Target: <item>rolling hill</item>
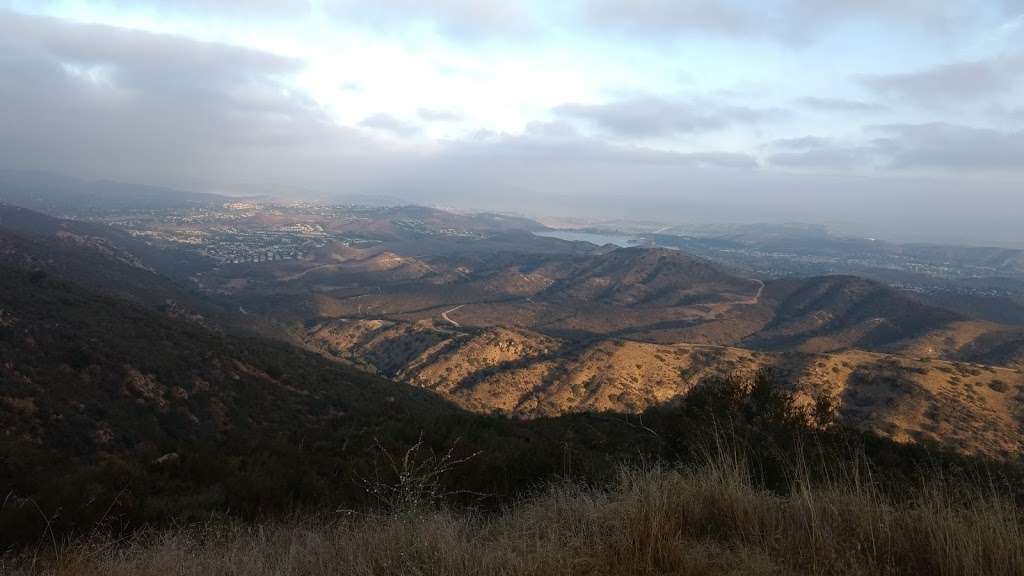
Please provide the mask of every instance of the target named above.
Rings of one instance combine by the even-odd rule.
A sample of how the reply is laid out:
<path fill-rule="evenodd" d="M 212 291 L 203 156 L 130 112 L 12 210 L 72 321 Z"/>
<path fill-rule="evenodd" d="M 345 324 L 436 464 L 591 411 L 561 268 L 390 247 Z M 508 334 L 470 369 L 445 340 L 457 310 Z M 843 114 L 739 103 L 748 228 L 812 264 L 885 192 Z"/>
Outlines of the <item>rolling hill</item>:
<path fill-rule="evenodd" d="M 637 248 L 622 248 L 585 260 L 564 278 L 545 290 L 541 297 L 606 303 L 622 306 L 638 306 L 667 307 L 719 301 L 733 296 L 738 300 L 747 299 L 758 293 L 760 285 L 757 281 L 746 280 L 725 272 L 707 261 L 673 250 Z"/>
<path fill-rule="evenodd" d="M 798 401 L 809 406 L 823 397 L 836 407 L 843 423 L 903 442 L 927 441 L 951 446 L 966 453 L 1008 457 L 1024 450 L 1024 374 L 1016 369 L 852 350 L 824 352 L 768 352 L 732 347 L 686 344 L 658 344 L 615 339 L 599 339 L 583 342 L 555 338 L 524 329 L 499 327 L 460 330 L 423 321 L 412 324 L 378 321 L 331 321 L 312 327 L 306 341 L 324 353 L 432 391 L 469 410 L 486 413 L 496 412 L 524 419 L 578 412 L 637 413 L 681 400 L 701 382 L 738 375 L 749 377 L 768 368 L 788 382 Z"/>
<path fill-rule="evenodd" d="M 851 348 L 877 350 L 898 341 L 914 337 L 963 319 L 958 314 L 924 304 L 913 297 L 873 281 L 849 276 L 829 276 L 802 280 L 782 280 L 769 283 L 765 291 L 766 302 L 773 308 L 773 321 L 745 340 L 745 344 L 760 348 L 823 351 Z"/>
<path fill-rule="evenodd" d="M 183 286 L 192 287 L 192 274 L 210 266 L 210 260 L 193 254 L 157 247 L 122 230 L 103 224 L 58 218 L 17 206 L 0 203 L 0 230 L 34 240 L 72 247 L 86 248 L 120 262 L 161 274 Z"/>

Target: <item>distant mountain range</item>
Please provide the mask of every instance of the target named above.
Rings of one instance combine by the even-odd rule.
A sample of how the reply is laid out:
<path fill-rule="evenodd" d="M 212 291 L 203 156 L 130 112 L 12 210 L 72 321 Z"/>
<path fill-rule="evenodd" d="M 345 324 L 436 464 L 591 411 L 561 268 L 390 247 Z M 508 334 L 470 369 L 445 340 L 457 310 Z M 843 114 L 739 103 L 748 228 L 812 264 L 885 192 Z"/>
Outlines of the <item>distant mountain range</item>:
<path fill-rule="evenodd" d="M 9 170 L 0 170 L 0 202 L 11 204 L 46 213 L 64 215 L 83 214 L 114 209 L 125 210 L 146 210 L 197 207 L 224 204 L 238 199 L 220 195 L 192 192 L 103 180 L 86 180 L 45 172 Z"/>

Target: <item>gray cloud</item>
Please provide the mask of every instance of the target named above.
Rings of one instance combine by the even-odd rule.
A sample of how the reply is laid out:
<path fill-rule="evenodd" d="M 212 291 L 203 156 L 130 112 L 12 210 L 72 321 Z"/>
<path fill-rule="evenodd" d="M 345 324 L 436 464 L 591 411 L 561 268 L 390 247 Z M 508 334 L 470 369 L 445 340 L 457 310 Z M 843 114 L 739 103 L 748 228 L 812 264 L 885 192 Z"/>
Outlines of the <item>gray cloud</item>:
<path fill-rule="evenodd" d="M 754 14 L 727 3 L 718 1 L 636 0 L 629 2 L 618 0 L 588 0 L 583 3 L 585 18 L 596 25 L 630 33 L 641 33 L 672 34 L 688 30 L 704 30 L 713 32 L 734 34 L 751 32 L 755 28 L 756 20 Z"/>
<path fill-rule="evenodd" d="M 749 155 L 716 151 L 682 154 L 630 147 L 617 147 L 579 136 L 569 124 L 533 125 L 523 136 L 487 136 L 444 144 L 430 156 L 409 146 L 398 150 L 369 138 L 362 130 L 337 126 L 315 103 L 289 90 L 281 79 L 302 70 L 302 63 L 258 51 L 110 27 L 76 24 L 46 18 L 0 15 L 0 100 L 0 125 L 5 126 L 0 155 L 7 167 L 55 170 L 82 176 L 139 181 L 184 188 L 252 190 L 254 183 L 278 182 L 328 190 L 338 185 L 361 186 L 375 179 L 398 178 L 430 157 L 439 162 L 491 155 L 558 162 L 599 163 L 622 167 L 648 165 L 754 167 L 757 162 Z M 362 127 L 405 137 L 416 129 L 413 125 L 386 115 L 376 115 L 362 121 Z M 443 117 L 442 111 L 422 111 L 426 116 Z"/>
<path fill-rule="evenodd" d="M 808 96 L 797 100 L 797 104 L 802 107 L 813 110 L 827 112 L 877 112 L 886 110 L 887 107 L 878 103 L 839 98 L 817 97 L 812 97 Z"/>
<path fill-rule="evenodd" d="M 867 126 L 865 131 L 870 137 L 860 143 L 838 142 L 831 139 L 813 136 L 772 141 L 767 147 L 773 151 L 767 158 L 769 164 L 791 168 L 859 169 L 868 168 L 891 171 L 904 171 L 910 169 L 965 173 L 994 171 L 1020 174 L 1022 169 L 1021 160 L 1024 156 L 1024 131 L 1004 131 L 940 123 L 894 124 Z"/>
<path fill-rule="evenodd" d="M 412 21 L 428 22 L 443 34 L 462 40 L 476 40 L 496 36 L 517 35 L 531 31 L 535 25 L 533 14 L 521 3 L 501 0 L 323 0 L 322 4 L 326 12 L 339 21 L 368 25 L 385 31 Z"/>
<path fill-rule="evenodd" d="M 558 106 L 552 111 L 561 118 L 586 121 L 614 135 L 629 137 L 654 137 L 711 131 L 737 124 L 752 124 L 782 116 L 785 112 L 774 109 L 760 109 L 738 106 L 722 106 L 707 102 L 688 100 L 671 100 L 655 97 L 638 97 L 607 104 L 585 104 L 569 103 Z"/>
<path fill-rule="evenodd" d="M 359 125 L 363 127 L 380 130 L 399 136 L 411 136 L 420 133 L 420 128 L 414 124 L 406 122 L 387 114 L 381 114 L 373 115 L 361 121 Z"/>
<path fill-rule="evenodd" d="M 462 116 L 455 112 L 448 110 L 420 108 L 416 111 L 418 115 L 422 120 L 430 122 L 453 122 L 462 120 Z"/>
<path fill-rule="evenodd" d="M 188 186 L 197 181 L 234 182 L 315 172 L 331 162 L 330 151 L 347 146 L 373 151 L 374 145 L 355 130 L 336 127 L 311 100 L 288 90 L 280 79 L 301 70 L 300 62 L 252 50 L 102 26 L 71 24 L 51 19 L 0 15 L 0 102 L 0 122 L 5 128 L 0 144 L 0 158 L 13 167 L 54 169 L 80 174 L 135 180 L 159 180 L 168 185 Z"/>
<path fill-rule="evenodd" d="M 451 144 L 446 152 L 452 155 L 478 158 L 483 157 L 524 160 L 541 163 L 563 164 L 567 163 L 596 165 L 600 164 L 621 166 L 638 165 L 668 165 L 682 167 L 754 168 L 758 165 L 755 158 L 749 154 L 715 151 L 685 153 L 666 151 L 642 147 L 610 144 L 601 140 L 580 135 L 571 125 L 560 122 L 531 124 L 522 135 L 482 133 L 473 138 Z"/>
<path fill-rule="evenodd" d="M 411 23 L 427 22 L 443 34 L 459 40 L 476 40 L 494 36 L 517 35 L 534 29 L 534 17 L 522 3 L 499 0 L 106 0 L 106 4 L 116 7 L 137 9 L 141 7 L 167 13 L 186 14 L 210 14 L 221 17 L 283 17 L 300 18 L 310 15 L 315 6 L 339 22 L 371 27 L 387 32 Z M 48 4 L 58 4 L 53 0 L 40 0 Z"/>
<path fill-rule="evenodd" d="M 987 112 L 991 116 L 1001 121 L 1007 121 L 1015 123 L 1024 123 L 1024 106 L 1009 107 L 998 105 L 994 105 L 989 108 Z"/>
<path fill-rule="evenodd" d="M 694 153 L 684 153 L 678 154 L 682 159 L 696 164 L 702 166 L 725 168 L 744 168 L 748 169 L 757 168 L 759 165 L 758 161 L 753 156 L 743 153 L 715 152 L 696 152 Z"/>
<path fill-rule="evenodd" d="M 312 4 L 310 0 L 171 0 L 173 1 L 152 2 L 160 6 L 176 10 L 193 12 L 197 11 L 204 12 L 214 11 L 232 14 L 253 14 L 292 15 L 303 15 L 311 9 Z M 138 4 L 138 0 L 123 3 L 127 4 Z"/>
<path fill-rule="evenodd" d="M 671 221 L 687 219 L 856 221 L 878 234 L 947 239 L 951 231 L 976 238 L 1020 238 L 1019 215 L 1024 209 L 1021 187 L 1022 134 L 943 125 L 891 125 L 872 128 L 863 146 L 871 149 L 873 164 L 894 169 L 846 175 L 813 170 L 810 154 L 817 145 L 818 166 L 842 163 L 826 155 L 844 144 L 821 139 L 780 143 L 771 153 L 805 153 L 804 170 L 783 171 L 759 168 L 754 156 L 730 151 L 703 151 L 685 154 L 614 144 L 580 135 L 573 123 L 603 121 L 628 133 L 662 132 L 651 113 L 596 107 L 573 110 L 559 122 L 534 125 L 521 135 L 485 134 L 419 149 L 414 145 L 392 146 L 373 139 L 364 130 L 336 125 L 314 102 L 289 90 L 285 78 L 302 70 L 302 63 L 261 52 L 161 35 L 0 14 L 0 112 L 2 168 L 39 169 L 205 191 L 271 192 L 302 187 L 322 193 L 387 193 L 429 203 L 516 210 L 535 205 L 550 213 L 645 217 Z M 684 102 L 667 105 L 672 133 L 770 119 L 777 113 Z M 1005 173 L 973 181 L 968 170 L 999 170 Z M 911 209 L 919 218 L 906 221 Z"/>
<path fill-rule="evenodd" d="M 884 21 L 896 22 L 934 31 L 949 31 L 955 27 L 971 20 L 983 10 L 990 9 L 1003 14 L 1012 13 L 1013 6 L 1018 0 L 905 0 L 898 2 L 883 0 L 834 0 L 827 2 L 816 0 L 792 0 L 781 3 L 783 10 L 795 13 L 800 20 L 801 25 L 827 25 L 853 18 L 863 18 Z"/>
<path fill-rule="evenodd" d="M 170 13 L 193 14 L 197 13 L 236 17 L 273 16 L 301 17 L 309 13 L 312 7 L 311 0 L 103 0 L 102 3 L 117 8 L 145 8 Z M 60 4 L 58 0 L 37 0 L 40 5 L 55 5 Z"/>
<path fill-rule="evenodd" d="M 850 19 L 867 19 L 893 22 L 934 31 L 949 31 L 980 13 L 984 9 L 994 9 L 1004 15 L 1013 15 L 1018 0 L 994 0 L 989 2 L 953 0 L 906 0 L 899 2 L 880 0 L 769 0 L 753 3 L 739 3 L 722 0 L 583 0 L 582 5 L 582 18 L 597 27 L 646 37 L 669 37 L 691 33 L 707 33 L 770 38 L 789 42 L 800 41 Z"/>
<path fill-rule="evenodd" d="M 1000 33 L 1005 34 L 1007 38 L 1014 39 L 1024 39 L 1024 2 L 1021 2 L 1020 9 L 1000 27 Z"/>
<path fill-rule="evenodd" d="M 998 59 L 951 63 L 916 72 L 885 75 L 863 75 L 857 78 L 866 87 L 883 96 L 906 98 L 920 103 L 939 104 L 952 101 L 975 100 L 1007 92 L 1020 83 L 1021 76 L 1024 72 L 1024 57 L 1006 57 Z"/>
<path fill-rule="evenodd" d="M 1022 168 L 1021 161 L 1024 157 L 1024 131 L 1009 132 L 940 123 L 923 124 L 894 124 L 869 127 L 869 131 L 881 134 L 886 142 L 893 144 L 890 161 L 892 166 L 898 168 L 936 168 L 946 170 L 990 170 L 1019 172 Z"/>
<path fill-rule="evenodd" d="M 815 136 L 804 136 L 804 137 L 784 139 L 779 139 L 772 142 L 769 146 L 780 149 L 789 150 L 803 150 L 828 146 L 832 145 L 832 140 L 828 138 Z"/>
<path fill-rule="evenodd" d="M 769 144 L 769 148 L 775 150 L 766 160 L 772 165 L 789 168 L 844 170 L 862 168 L 870 165 L 880 152 L 880 142 L 864 145 L 855 145 L 840 143 L 828 138 L 812 136 L 798 138 L 776 140 Z"/>
<path fill-rule="evenodd" d="M 766 0 L 759 2 L 737 2 L 730 0 L 576 0 L 547 15 L 555 27 L 595 27 L 602 32 L 615 31 L 649 39 L 662 39 L 695 32 L 767 38 L 789 42 L 804 41 L 850 19 L 865 19 L 897 23 L 931 31 L 950 32 L 984 13 L 992 12 L 1007 19 L 1008 33 L 1022 34 L 1012 20 L 1024 11 L 1020 0 L 905 0 L 898 2 L 883 0 Z M 231 18 L 269 17 L 306 17 L 316 7 L 338 21 L 372 26 L 385 32 L 412 22 L 427 22 L 443 34 L 458 40 L 477 40 L 521 35 L 543 29 L 545 17 L 539 16 L 526 2 L 502 0 L 103 0 L 104 4 L 120 8 L 147 8 L 170 13 L 199 13 Z M 55 0 L 39 0 L 40 4 L 60 4 Z"/>

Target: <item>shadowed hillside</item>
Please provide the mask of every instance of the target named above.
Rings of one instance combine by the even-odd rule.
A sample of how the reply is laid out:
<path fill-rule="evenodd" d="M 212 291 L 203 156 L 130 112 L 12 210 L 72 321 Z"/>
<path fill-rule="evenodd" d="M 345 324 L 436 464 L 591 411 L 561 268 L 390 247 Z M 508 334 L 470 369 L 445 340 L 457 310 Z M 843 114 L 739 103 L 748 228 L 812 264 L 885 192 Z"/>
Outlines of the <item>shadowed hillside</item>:
<path fill-rule="evenodd" d="M 759 332 L 746 339 L 744 343 L 752 346 L 778 349 L 793 348 L 808 351 L 824 351 L 854 347 L 872 350 L 945 326 L 963 318 L 955 313 L 924 304 L 912 297 L 872 281 L 848 276 L 830 276 L 805 280 L 788 280 L 769 283 L 765 291 L 765 298 L 770 300 L 774 309 L 774 319 Z"/>
<path fill-rule="evenodd" d="M 175 280 L 183 285 L 189 285 L 191 275 L 209 264 L 205 258 L 189 253 L 159 248 L 114 227 L 88 222 L 56 218 L 16 206 L 0 203 L 0 229 L 31 239 L 58 243 L 71 247 L 88 248 L 106 255 L 112 259 L 157 272 Z"/>
<path fill-rule="evenodd" d="M 738 299 L 748 298 L 757 293 L 759 285 L 756 281 L 745 280 L 725 272 L 707 261 L 673 250 L 636 248 L 622 248 L 584 262 L 567 276 L 538 296 L 560 299 L 594 301 L 626 306 L 656 306 L 665 307 L 719 301 L 733 294 Z"/>
<path fill-rule="evenodd" d="M 46 271 L 1 266 L 0 273 L 0 484 L 7 495 L 34 495 L 47 514 L 61 511 L 51 522 L 55 529 L 77 525 L 111 507 L 135 519 L 167 517 L 163 498 L 179 499 L 186 486 L 193 486 L 195 500 L 184 508 L 196 513 L 209 506 L 260 507 L 264 497 L 281 498 L 253 487 L 249 497 L 239 486 L 229 494 L 213 487 L 231 478 L 244 483 L 274 480 L 302 484 L 306 472 L 296 467 L 291 479 L 274 465 L 261 473 L 260 455 L 297 433 L 316 427 L 358 431 L 360 451 L 371 448 L 373 435 L 396 423 L 430 419 L 458 412 L 431 394 L 383 380 L 283 344 L 215 333 L 195 322 L 176 319 L 150 309 L 87 291 Z M 0 533 L 17 533 L 20 526 L 37 524 L 41 517 L 29 510 L 11 511 L 8 506 L 0 515 Z M 176 462 L 179 457 L 190 464 L 172 481 L 156 462 Z"/>
<path fill-rule="evenodd" d="M 223 311 L 212 302 L 176 285 L 147 267 L 130 253 L 120 251 L 102 243 L 84 244 L 67 236 L 37 237 L 21 236 L 0 228 L 0 263 L 8 267 L 24 269 L 66 279 L 92 291 L 152 308 L 165 310 L 169 313 L 192 317 L 203 321 L 202 314 L 217 314 Z"/>

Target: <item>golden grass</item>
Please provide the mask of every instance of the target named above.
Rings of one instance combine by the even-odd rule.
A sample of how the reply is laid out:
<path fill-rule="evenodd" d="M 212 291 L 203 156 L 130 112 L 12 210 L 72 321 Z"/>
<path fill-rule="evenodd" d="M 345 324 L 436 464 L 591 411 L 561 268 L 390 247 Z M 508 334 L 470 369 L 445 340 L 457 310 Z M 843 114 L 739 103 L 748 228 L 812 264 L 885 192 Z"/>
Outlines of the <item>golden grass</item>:
<path fill-rule="evenodd" d="M 123 544 L 82 543 L 69 545 L 42 561 L 0 565 L 0 571 L 15 576 L 42 574 L 57 576 L 370 575 L 610 575 L 659 574 L 715 575 L 810 574 L 873 575 L 898 574 L 998 576 L 1024 574 L 1024 526 L 1018 508 L 993 494 L 966 493 L 937 481 L 928 483 L 917 496 L 894 505 L 850 471 L 829 485 L 813 487 L 797 480 L 792 494 L 781 496 L 756 488 L 742 462 L 720 457 L 704 466 L 674 470 L 624 470 L 614 485 L 602 490 L 561 483 L 494 516 L 444 511 L 302 520 L 273 524 L 220 523 L 140 535 Z"/>

